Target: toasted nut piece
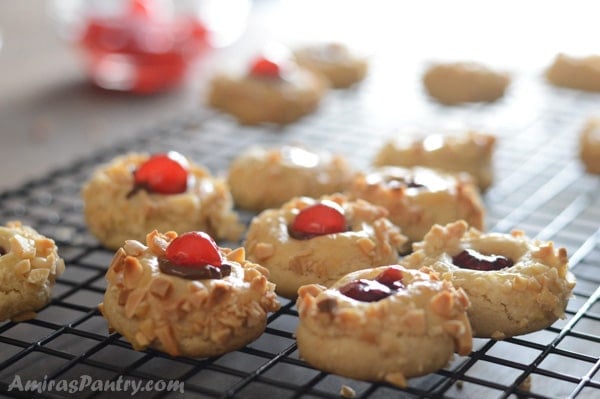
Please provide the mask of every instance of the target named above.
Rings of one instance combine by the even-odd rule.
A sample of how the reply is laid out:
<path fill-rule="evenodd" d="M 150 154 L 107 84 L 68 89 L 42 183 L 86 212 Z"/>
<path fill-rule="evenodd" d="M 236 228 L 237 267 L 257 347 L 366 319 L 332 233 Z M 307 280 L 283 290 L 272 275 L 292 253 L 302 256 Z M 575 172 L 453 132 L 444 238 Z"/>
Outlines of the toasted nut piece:
<path fill-rule="evenodd" d="M 138 306 L 144 298 L 146 292 L 142 289 L 135 289 L 128 295 L 127 300 L 125 304 L 125 315 L 129 318 L 133 317 L 136 312 Z"/>
<path fill-rule="evenodd" d="M 139 256 L 145 251 L 149 248 L 140 242 L 136 240 L 127 240 L 124 245 L 123 248 L 127 255 L 134 256 Z"/>
<path fill-rule="evenodd" d="M 27 259 L 23 259 L 15 264 L 14 269 L 17 274 L 24 275 L 30 271 L 31 269 L 31 262 Z"/>
<path fill-rule="evenodd" d="M 11 247 L 10 252 L 12 252 L 21 258 L 32 258 L 35 256 L 36 250 L 34 241 L 21 235 L 13 235 L 9 240 Z"/>
<path fill-rule="evenodd" d="M 177 343 L 173 337 L 173 333 L 169 325 L 163 325 L 163 326 L 156 328 L 156 335 L 159 340 L 164 347 L 166 352 L 173 356 L 177 356 L 180 354 Z"/>
<path fill-rule="evenodd" d="M 403 374 L 398 372 L 399 373 L 391 373 L 386 375 L 385 377 L 385 381 L 389 382 L 391 384 L 400 387 L 406 387 L 407 385 L 407 381 Z"/>
<path fill-rule="evenodd" d="M 448 291 L 444 291 L 435 295 L 431 300 L 431 306 L 434 312 L 443 317 L 448 317 L 452 314 L 454 306 L 454 296 Z"/>
<path fill-rule="evenodd" d="M 125 266 L 124 271 L 124 283 L 125 287 L 131 289 L 136 287 L 139 279 L 143 276 L 143 268 L 137 258 L 131 256 L 127 256 L 124 261 Z"/>
<path fill-rule="evenodd" d="M 241 264 L 243 264 L 245 260 L 245 250 L 242 246 L 230 252 L 226 256 L 228 260 L 237 262 Z"/>
<path fill-rule="evenodd" d="M 29 275 L 27 279 L 28 282 L 34 284 L 40 284 L 45 282 L 48 278 L 50 271 L 47 269 L 34 269 L 29 272 Z"/>
<path fill-rule="evenodd" d="M 164 299 L 168 294 L 172 286 L 171 282 L 165 278 L 157 277 L 152 282 L 150 286 L 150 290 L 149 290 L 152 294 Z"/>
<path fill-rule="evenodd" d="M 368 238 L 362 238 L 357 241 L 357 244 L 360 248 L 363 253 L 367 254 L 371 253 L 376 246 L 375 242 Z"/>
<path fill-rule="evenodd" d="M 263 243 L 261 242 L 257 244 L 255 249 L 254 254 L 258 259 L 262 260 L 266 259 L 270 257 L 274 254 L 275 250 L 273 245 L 268 243 Z"/>

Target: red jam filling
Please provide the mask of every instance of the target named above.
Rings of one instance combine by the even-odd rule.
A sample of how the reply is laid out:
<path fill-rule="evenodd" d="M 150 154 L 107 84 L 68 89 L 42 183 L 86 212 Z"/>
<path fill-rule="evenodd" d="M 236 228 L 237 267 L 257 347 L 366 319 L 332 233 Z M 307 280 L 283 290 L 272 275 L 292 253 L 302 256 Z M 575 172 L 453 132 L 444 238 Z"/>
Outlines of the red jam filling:
<path fill-rule="evenodd" d="M 217 245 L 213 239 L 207 234 L 203 232 L 189 232 L 181 235 L 174 239 L 168 246 L 164 257 L 159 258 L 159 269 L 164 273 L 178 276 L 189 279 L 216 279 L 225 277 L 231 273 L 231 266 L 223 262 L 223 258 Z"/>
<path fill-rule="evenodd" d="M 457 255 L 452 258 L 453 264 L 462 268 L 483 271 L 496 271 L 513 266 L 514 262 L 510 259 L 504 256 L 498 255 L 484 255 L 479 252 L 472 249 L 465 249 Z"/>
<path fill-rule="evenodd" d="M 141 165 L 133 172 L 134 180 L 134 187 L 128 194 L 128 198 L 134 195 L 140 190 L 145 190 L 151 193 L 166 194 L 179 194 L 187 191 L 188 177 L 188 171 L 185 159 L 181 154 L 171 151 L 172 152 L 158 154 L 154 155 Z"/>
<path fill-rule="evenodd" d="M 258 77 L 279 78 L 281 77 L 281 73 L 280 66 L 275 62 L 269 59 L 264 57 L 260 57 L 254 61 L 251 65 L 250 70 L 250 75 Z"/>
<path fill-rule="evenodd" d="M 104 88 L 130 91 L 135 93 L 146 94 L 162 91 L 171 88 L 182 81 L 189 64 L 208 47 L 208 32 L 204 25 L 195 17 L 189 16 L 169 17 L 169 10 L 164 8 L 164 4 L 155 0 L 131 0 L 125 11 L 115 16 L 93 16 L 88 18 L 78 43 L 85 52 L 87 58 L 89 72 L 95 83 Z"/>
<path fill-rule="evenodd" d="M 332 201 L 327 200 L 305 208 L 298 213 L 292 223 L 288 228 L 288 232 L 291 237 L 299 240 L 308 239 L 318 236 L 343 232 L 348 230 L 347 222 L 345 217 L 343 208 L 338 204 Z"/>
<path fill-rule="evenodd" d="M 403 275 L 400 269 L 392 266 L 381 273 L 373 280 L 363 279 L 352 281 L 339 288 L 340 293 L 353 299 L 363 302 L 376 302 L 389 296 L 400 290 L 406 288 L 402 282 Z"/>

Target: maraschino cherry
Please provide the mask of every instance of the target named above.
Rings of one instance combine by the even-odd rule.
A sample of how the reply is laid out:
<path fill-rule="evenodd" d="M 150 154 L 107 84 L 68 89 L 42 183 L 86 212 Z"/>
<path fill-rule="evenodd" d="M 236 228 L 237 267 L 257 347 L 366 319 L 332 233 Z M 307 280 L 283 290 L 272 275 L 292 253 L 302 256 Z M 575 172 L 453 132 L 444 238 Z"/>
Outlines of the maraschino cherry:
<path fill-rule="evenodd" d="M 128 197 L 135 195 L 140 190 L 145 190 L 151 193 L 166 194 L 178 194 L 187 191 L 188 173 L 188 167 L 186 159 L 180 154 L 173 151 L 166 153 L 162 153 L 154 155 L 141 165 L 133 172 L 134 178 L 134 186 Z"/>
<path fill-rule="evenodd" d="M 402 271 L 398 267 L 390 266 L 378 275 L 374 280 L 362 279 L 352 281 L 339 288 L 340 293 L 353 299 L 363 302 L 374 302 L 385 298 L 405 287 L 402 281 L 403 276 Z"/>
<path fill-rule="evenodd" d="M 483 271 L 489 271 L 500 270 L 514 265 L 513 260 L 501 255 L 485 255 L 473 249 L 465 249 L 457 255 L 452 258 L 453 264 L 462 268 Z"/>
<path fill-rule="evenodd" d="M 231 266 L 225 263 L 218 247 L 214 240 L 205 232 L 197 231 L 185 233 L 177 237 L 167 246 L 164 258 L 159 259 L 159 267 L 164 273 L 171 274 L 190 279 L 208 279 L 221 278 L 230 274 L 231 270 Z"/>
<path fill-rule="evenodd" d="M 307 239 L 318 236 L 343 232 L 348 230 L 347 224 L 343 208 L 338 204 L 332 201 L 325 200 L 301 210 L 295 218 L 293 222 L 288 229 L 289 235 L 296 239 Z"/>
<path fill-rule="evenodd" d="M 219 267 L 222 265 L 222 256 L 215 241 L 205 232 L 197 231 L 182 234 L 173 240 L 166 249 L 166 258 L 175 265 L 184 266 L 202 266 L 206 264 Z"/>
<path fill-rule="evenodd" d="M 279 78 L 281 73 L 280 66 L 275 62 L 265 57 L 258 57 L 252 64 L 250 70 L 250 75 L 260 77 Z"/>

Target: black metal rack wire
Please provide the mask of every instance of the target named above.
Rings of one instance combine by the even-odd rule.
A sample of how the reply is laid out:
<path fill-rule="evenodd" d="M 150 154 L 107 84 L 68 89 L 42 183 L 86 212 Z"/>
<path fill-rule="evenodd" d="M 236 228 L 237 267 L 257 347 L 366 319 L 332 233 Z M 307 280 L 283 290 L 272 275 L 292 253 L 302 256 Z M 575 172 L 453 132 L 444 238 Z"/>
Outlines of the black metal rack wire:
<path fill-rule="evenodd" d="M 453 107 L 442 107 L 428 100 L 414 80 L 393 82 L 378 80 L 375 73 L 357 88 L 329 93 L 318 112 L 288 127 L 241 127 L 228 117 L 205 110 L 179 116 L 172 121 L 140 133 L 134 140 L 118 144 L 0 195 L 0 222 L 18 219 L 55 239 L 68 268 L 55 285 L 53 300 L 31 321 L 0 323 L 0 391 L 9 397 L 131 397 L 134 383 L 143 383 L 140 397 L 239 398 L 339 398 L 342 387 L 350 387 L 358 398 L 600 398 L 600 178 L 585 173 L 577 156 L 578 134 L 583 122 L 595 109 L 599 96 L 549 87 L 534 74 L 525 72 L 517 76 L 505 98 L 494 104 Z M 406 390 L 383 384 L 352 380 L 312 369 L 298 357 L 294 338 L 297 316 L 294 303 L 282 298 L 283 308 L 270 316 L 265 334 L 243 349 L 214 358 L 174 358 L 154 350 L 135 351 L 119 334 L 110 334 L 97 308 L 105 289 L 104 275 L 113 253 L 101 248 L 85 227 L 79 190 L 94 168 L 129 150 L 150 152 L 176 149 L 218 174 L 224 173 L 230 160 L 242 149 L 254 144 L 269 145 L 297 143 L 324 148 L 346 155 L 357 168 L 367 167 L 378 147 L 407 125 L 431 131 L 441 128 L 462 126 L 489 131 L 499 138 L 495 158 L 496 181 L 485 197 L 488 230 L 506 232 L 517 227 L 534 236 L 567 247 L 571 268 L 578 281 L 567 309 L 567 318 L 542 331 L 501 341 L 475 339 L 473 353 L 454 359 L 447 367 L 435 373 L 411 380 Z M 36 381 L 43 385 L 33 392 L 18 391 L 15 376 L 23 383 Z M 103 392 L 99 383 L 113 383 L 111 393 Z M 183 383 L 185 394 L 179 386 L 166 385 L 173 381 Z M 241 212 L 247 222 L 254 215 Z"/>

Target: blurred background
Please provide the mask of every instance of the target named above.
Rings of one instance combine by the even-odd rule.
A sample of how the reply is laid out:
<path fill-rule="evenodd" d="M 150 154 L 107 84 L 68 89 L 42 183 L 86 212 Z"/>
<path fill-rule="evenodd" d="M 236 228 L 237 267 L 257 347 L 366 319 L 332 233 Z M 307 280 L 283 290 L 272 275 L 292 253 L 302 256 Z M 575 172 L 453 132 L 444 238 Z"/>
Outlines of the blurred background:
<path fill-rule="evenodd" d="M 598 53 L 596 7 L 594 1 L 520 1 L 484 2 L 468 0 L 403 2 L 343 0 L 226 0 L 174 2 L 176 11 L 183 9 L 200 20 L 204 31 L 195 31 L 196 37 L 188 40 L 204 40 L 202 50 L 187 56 L 185 70 L 167 72 L 175 76 L 174 82 L 153 92 L 151 84 L 134 90 L 119 86 L 122 82 L 109 80 L 102 89 L 91 83 L 90 56 L 100 46 L 91 27 L 119 32 L 121 28 L 101 23 L 116 10 L 131 6 L 130 1 L 41 0 L 0 1 L 0 169 L 0 190 L 13 187 L 50 169 L 63 166 L 96 150 L 135 135 L 143 134 L 143 130 L 203 107 L 205 86 L 215 71 L 241 65 L 267 43 L 275 41 L 289 45 L 320 40 L 341 40 L 370 55 L 373 65 L 371 79 L 381 79 L 381 107 L 395 112 L 389 101 L 397 90 L 415 90 L 413 108 L 416 113 L 424 95 L 416 83 L 425 63 L 434 60 L 471 59 L 488 63 L 494 67 L 523 72 L 537 79 L 559 51 L 574 54 Z M 134 11 L 154 22 L 166 14 L 163 8 L 154 15 L 152 10 Z M 123 74 L 123 65 L 112 63 L 108 73 Z M 164 31 L 152 31 L 159 46 Z M 183 20 L 176 20 L 175 25 L 161 25 L 161 29 L 171 29 Z M 87 31 L 87 43 L 81 39 Z"/>

